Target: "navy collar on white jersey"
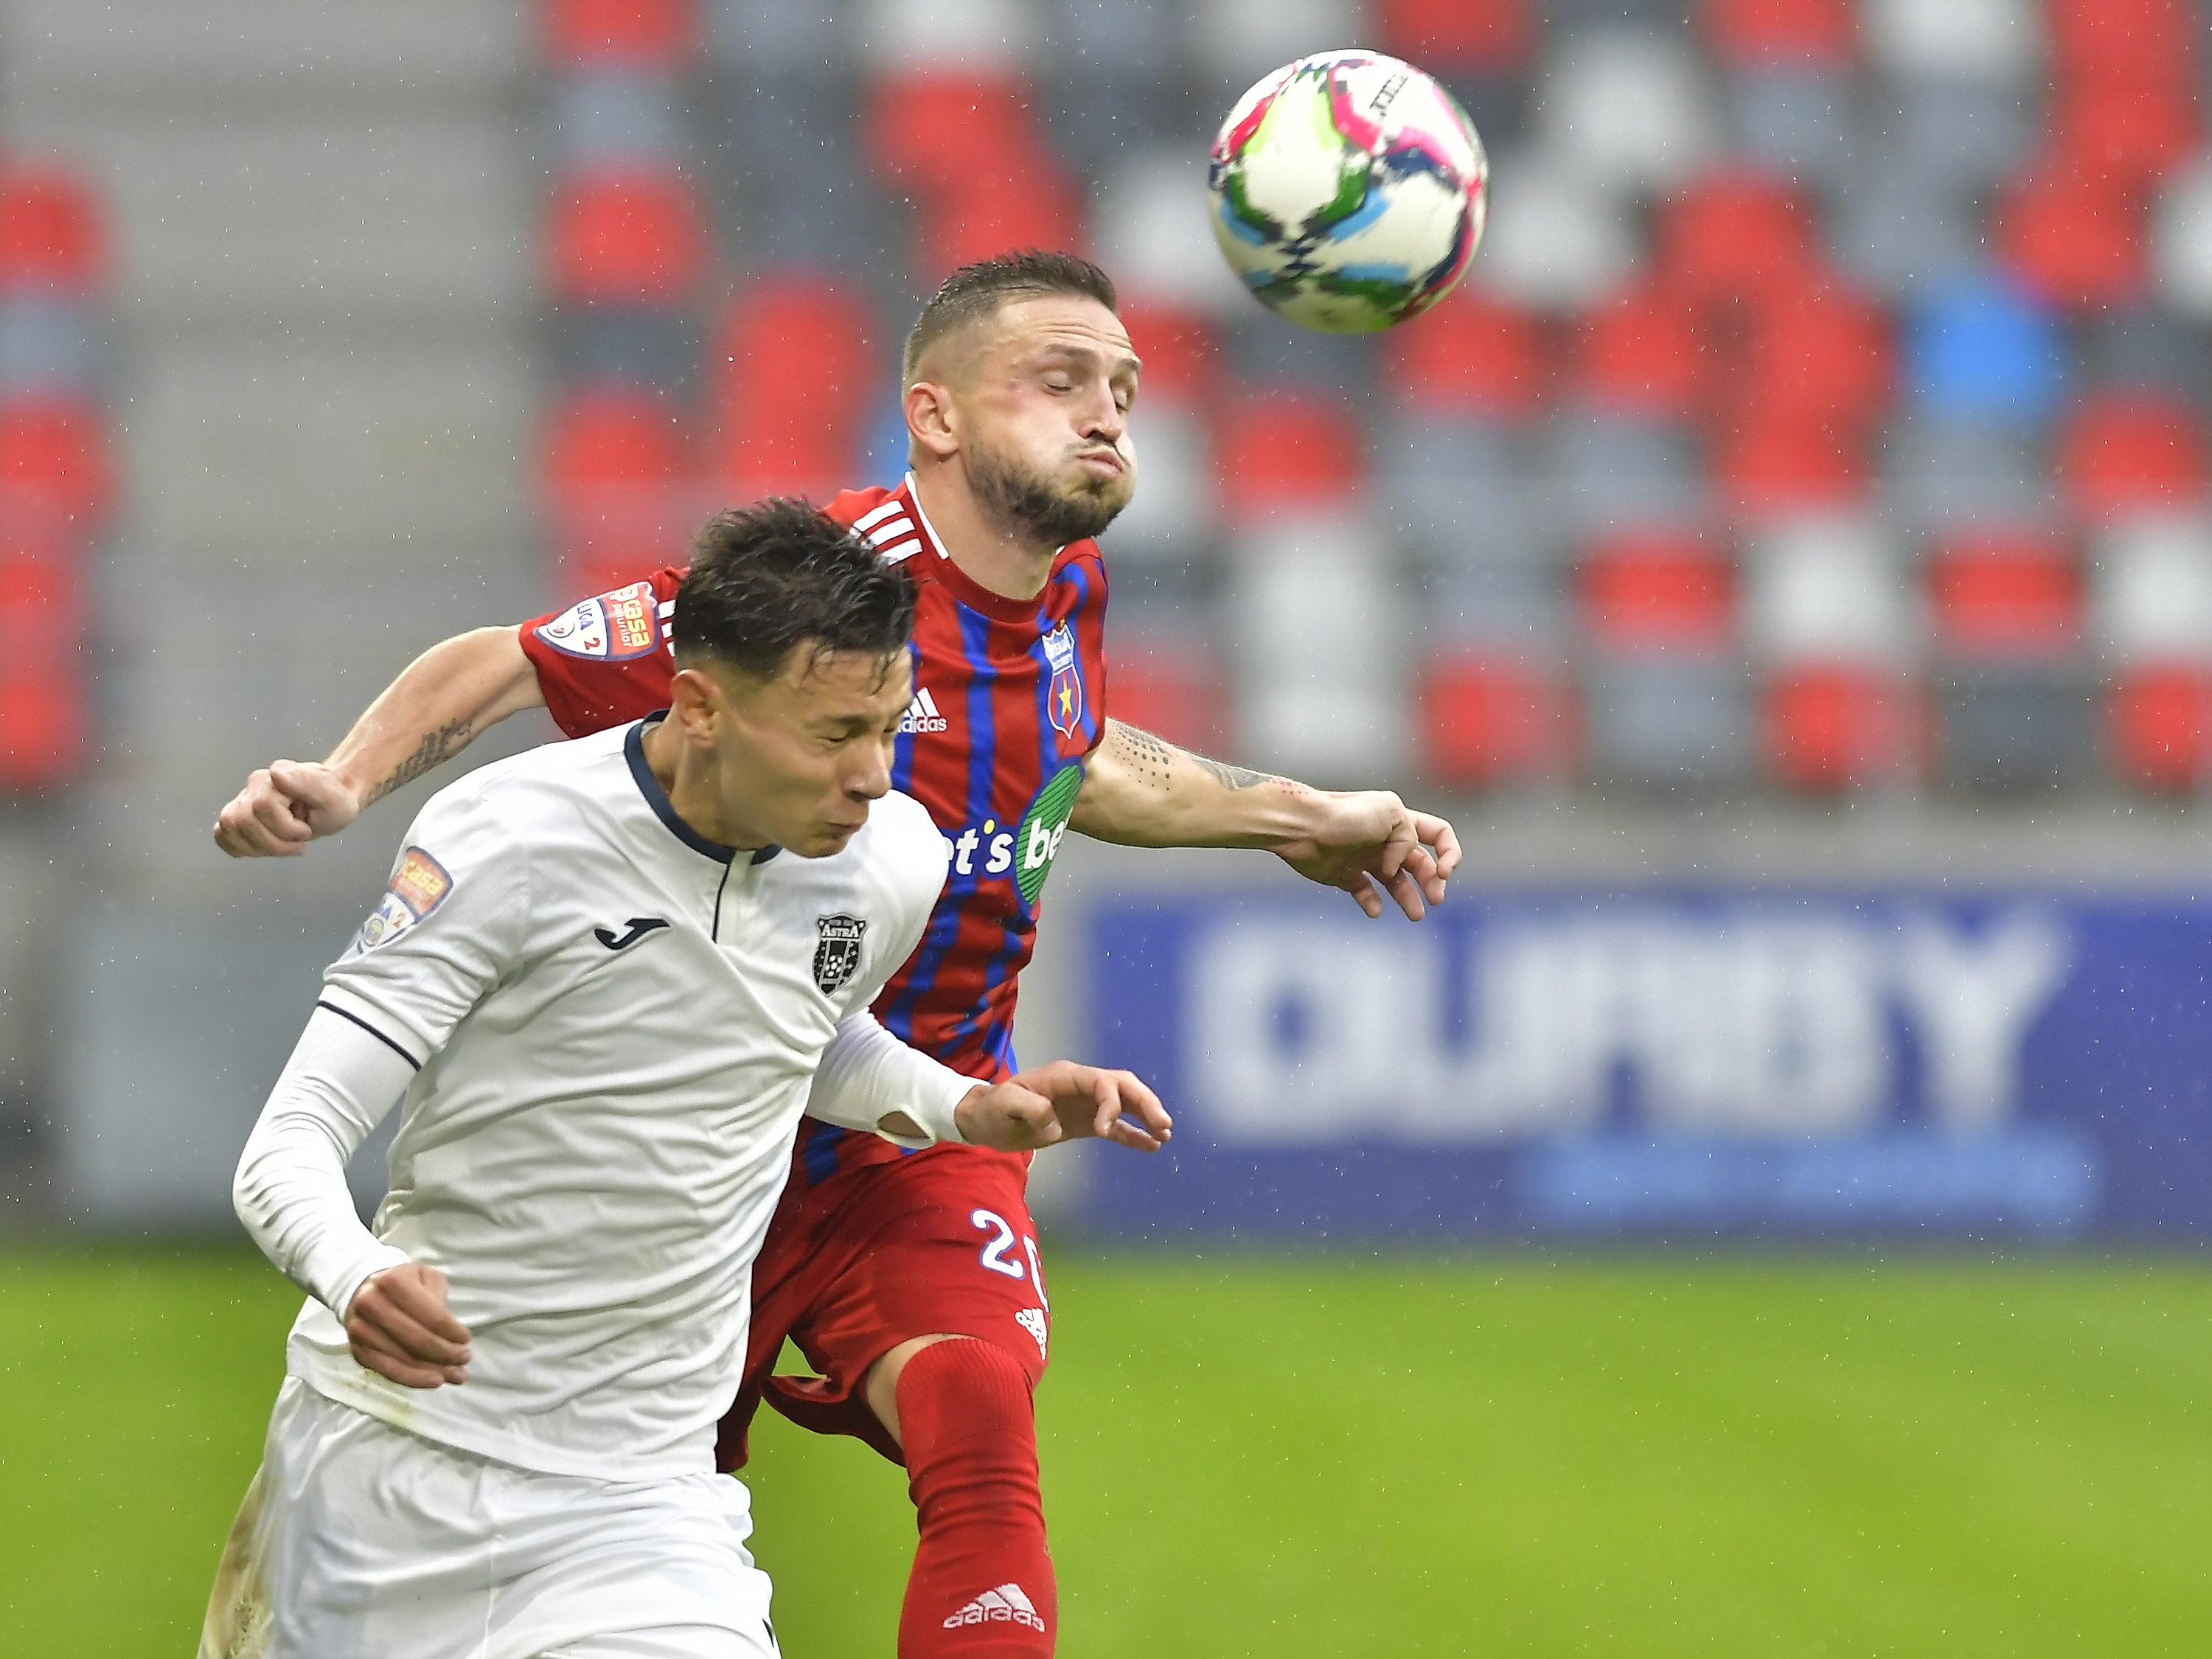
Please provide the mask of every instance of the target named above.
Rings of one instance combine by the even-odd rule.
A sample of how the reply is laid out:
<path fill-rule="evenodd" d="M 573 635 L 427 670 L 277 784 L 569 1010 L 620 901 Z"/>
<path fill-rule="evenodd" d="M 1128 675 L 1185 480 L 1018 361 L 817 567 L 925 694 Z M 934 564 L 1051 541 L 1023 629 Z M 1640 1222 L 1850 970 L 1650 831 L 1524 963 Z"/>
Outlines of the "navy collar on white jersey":
<path fill-rule="evenodd" d="M 629 766 L 641 793 L 661 822 L 688 847 L 725 865 L 732 863 L 738 849 L 712 841 L 697 832 L 677 813 L 667 794 L 653 773 L 643 752 L 642 743 L 646 730 L 665 720 L 669 711 L 664 708 L 632 725 L 623 742 Z M 776 856 L 781 848 L 771 843 L 753 853 L 749 861 L 754 865 L 763 864 Z"/>

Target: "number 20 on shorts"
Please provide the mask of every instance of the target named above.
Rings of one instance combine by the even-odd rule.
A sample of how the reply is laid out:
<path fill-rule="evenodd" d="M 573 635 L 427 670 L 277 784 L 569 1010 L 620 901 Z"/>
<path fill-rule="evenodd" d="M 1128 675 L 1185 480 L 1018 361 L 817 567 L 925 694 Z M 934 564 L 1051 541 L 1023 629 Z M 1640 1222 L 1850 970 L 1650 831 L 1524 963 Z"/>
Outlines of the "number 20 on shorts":
<path fill-rule="evenodd" d="M 1014 1253 L 1018 1235 L 1009 1222 L 997 1212 L 980 1206 L 971 1212 L 971 1223 L 977 1230 L 994 1235 L 979 1254 L 982 1267 L 1018 1280 L 1028 1279 L 1033 1285 L 1041 1304 L 1049 1312 L 1049 1301 L 1045 1290 L 1037 1241 L 1031 1236 L 1019 1236 L 1028 1260 L 1027 1271 Z"/>

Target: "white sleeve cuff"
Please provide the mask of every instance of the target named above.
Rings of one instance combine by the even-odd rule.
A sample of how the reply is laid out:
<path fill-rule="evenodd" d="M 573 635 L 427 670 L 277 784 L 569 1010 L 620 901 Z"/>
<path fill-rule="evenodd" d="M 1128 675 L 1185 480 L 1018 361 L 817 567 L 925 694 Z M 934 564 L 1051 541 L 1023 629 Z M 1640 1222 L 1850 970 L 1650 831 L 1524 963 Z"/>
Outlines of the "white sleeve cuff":
<path fill-rule="evenodd" d="M 404 1253 L 380 1241 L 361 1222 L 344 1176 L 347 1162 L 408 1087 L 416 1073 L 412 1060 L 387 1037 L 347 1013 L 320 1005 L 313 1012 L 247 1141 L 234 1181 L 234 1206 L 250 1235 L 279 1270 L 343 1319 L 354 1293 L 370 1274 L 410 1260 Z"/>
<path fill-rule="evenodd" d="M 805 1109 L 811 1116 L 845 1127 L 878 1134 L 902 1146 L 918 1147 L 942 1140 L 965 1143 L 954 1118 L 958 1103 L 980 1084 L 902 1042 L 864 1010 L 842 1021 L 823 1054 Z M 924 1131 L 921 1139 L 893 1133 L 881 1127 L 884 1118 L 901 1112 Z"/>

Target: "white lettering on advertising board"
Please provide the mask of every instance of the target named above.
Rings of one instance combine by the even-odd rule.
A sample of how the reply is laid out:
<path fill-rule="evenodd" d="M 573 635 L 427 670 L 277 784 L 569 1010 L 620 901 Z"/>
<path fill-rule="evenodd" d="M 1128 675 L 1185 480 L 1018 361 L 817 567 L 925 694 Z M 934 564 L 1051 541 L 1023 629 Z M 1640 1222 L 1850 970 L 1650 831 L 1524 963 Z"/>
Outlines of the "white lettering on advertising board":
<path fill-rule="evenodd" d="M 2017 1103 L 2021 1043 L 2064 979 L 2070 950 L 2063 927 L 2040 911 L 2020 908 L 1970 931 L 1936 914 L 1904 914 L 1895 920 L 1624 907 L 1608 911 L 1499 916 L 1473 936 L 1463 975 L 1449 973 L 1446 939 L 1433 929 L 1229 919 L 1200 933 L 1188 962 L 1188 1078 L 1206 1133 L 1218 1141 L 1316 1144 L 1370 1137 L 1443 1146 L 1596 1129 L 1626 1072 L 1644 1127 L 1667 1135 L 1836 1135 L 1866 1131 L 1890 1115 L 1900 1083 L 1896 1022 L 1913 1033 L 1926 1111 L 1934 1126 L 1966 1134 L 2001 1127 Z"/>

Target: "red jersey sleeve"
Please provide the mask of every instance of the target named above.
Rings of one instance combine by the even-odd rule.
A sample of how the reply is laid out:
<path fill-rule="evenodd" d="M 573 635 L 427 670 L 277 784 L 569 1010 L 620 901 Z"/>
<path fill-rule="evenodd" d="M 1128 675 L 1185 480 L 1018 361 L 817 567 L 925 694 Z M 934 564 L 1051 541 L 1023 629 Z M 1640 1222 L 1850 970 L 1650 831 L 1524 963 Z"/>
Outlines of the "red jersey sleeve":
<path fill-rule="evenodd" d="M 668 622 L 685 570 L 671 566 L 647 579 L 583 600 L 573 607 L 521 624 L 520 643 L 535 669 L 547 708 L 565 736 L 574 738 L 638 719 L 667 706 L 674 669 Z"/>

